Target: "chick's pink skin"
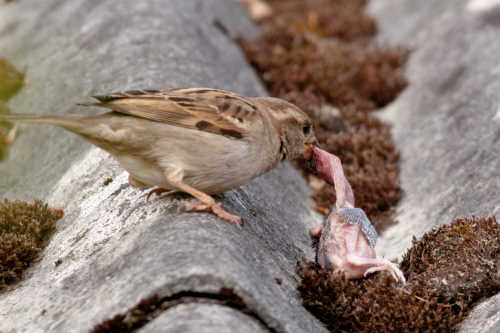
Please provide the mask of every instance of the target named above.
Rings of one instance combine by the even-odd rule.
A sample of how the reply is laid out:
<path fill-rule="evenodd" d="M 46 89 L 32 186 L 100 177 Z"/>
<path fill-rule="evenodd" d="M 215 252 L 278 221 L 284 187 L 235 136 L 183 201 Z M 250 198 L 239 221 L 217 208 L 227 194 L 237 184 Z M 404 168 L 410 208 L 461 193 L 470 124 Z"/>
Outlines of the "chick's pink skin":
<path fill-rule="evenodd" d="M 344 174 L 340 159 L 334 155 L 315 147 L 313 151 L 313 156 L 318 175 L 330 184 L 334 184 L 337 198 L 336 205 L 325 223 L 322 227 L 315 227 L 311 232 L 312 237 L 321 234 L 318 253 L 318 262 L 322 267 L 342 270 L 348 279 L 360 278 L 374 272 L 388 270 L 396 281 L 406 282 L 403 274 L 396 265 L 386 259 L 376 257 L 374 246 L 376 241 L 376 233 L 369 220 L 361 209 L 354 207 L 354 195 L 351 187 Z"/>

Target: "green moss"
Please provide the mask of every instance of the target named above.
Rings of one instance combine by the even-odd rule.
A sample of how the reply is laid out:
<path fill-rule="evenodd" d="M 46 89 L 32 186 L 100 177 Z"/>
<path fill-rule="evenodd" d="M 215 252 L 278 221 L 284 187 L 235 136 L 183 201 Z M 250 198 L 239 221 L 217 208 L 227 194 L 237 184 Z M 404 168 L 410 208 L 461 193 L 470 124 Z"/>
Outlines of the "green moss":
<path fill-rule="evenodd" d="M 500 225 L 494 217 L 488 218 L 473 218 L 467 219 L 458 219 L 448 226 L 442 226 L 427 233 L 418 241 L 414 239 L 412 247 L 404 256 L 401 267 L 409 282 L 403 287 L 397 286 L 388 273 L 378 273 L 361 280 L 347 280 L 340 274 L 334 271 L 320 268 L 317 264 L 303 262 L 298 264 L 298 272 L 302 279 L 298 287 L 305 307 L 326 324 L 331 331 L 368 332 L 455 332 L 463 319 L 480 300 L 497 294 L 500 290 L 500 277 L 497 272 L 500 266 Z"/>
<path fill-rule="evenodd" d="M 25 74 L 18 71 L 5 59 L 0 58 L 0 113 L 8 113 L 9 111 L 7 107 L 4 103 L 16 94 L 21 89 L 24 84 L 24 80 Z M 12 124 L 8 122 L 0 120 L 0 161 L 6 157 L 8 146 L 8 142 L 4 138 L 8 135 L 9 131 L 12 127 Z"/>
<path fill-rule="evenodd" d="M 6 199 L 3 203 L 0 203 L 0 289 L 16 282 L 21 279 L 24 271 L 38 256 L 40 252 L 45 246 L 55 230 L 56 221 L 62 217 L 62 211 L 57 209 L 50 208 L 45 204 L 38 200 L 31 204 L 19 201 L 11 202 Z"/>
<path fill-rule="evenodd" d="M 17 71 L 15 67 L 10 64 L 6 59 L 0 58 L 0 100 L 6 101 L 12 97 L 21 89 L 24 84 L 25 73 Z"/>

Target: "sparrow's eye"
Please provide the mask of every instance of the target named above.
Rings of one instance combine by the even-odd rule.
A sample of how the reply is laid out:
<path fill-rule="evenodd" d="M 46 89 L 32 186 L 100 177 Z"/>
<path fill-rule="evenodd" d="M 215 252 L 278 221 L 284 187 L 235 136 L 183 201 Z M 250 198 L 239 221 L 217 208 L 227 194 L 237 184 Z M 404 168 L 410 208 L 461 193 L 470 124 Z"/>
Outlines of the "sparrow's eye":
<path fill-rule="evenodd" d="M 309 135 L 311 129 L 311 125 L 307 123 L 306 123 L 302 125 L 302 129 L 304 134 L 307 135 Z"/>

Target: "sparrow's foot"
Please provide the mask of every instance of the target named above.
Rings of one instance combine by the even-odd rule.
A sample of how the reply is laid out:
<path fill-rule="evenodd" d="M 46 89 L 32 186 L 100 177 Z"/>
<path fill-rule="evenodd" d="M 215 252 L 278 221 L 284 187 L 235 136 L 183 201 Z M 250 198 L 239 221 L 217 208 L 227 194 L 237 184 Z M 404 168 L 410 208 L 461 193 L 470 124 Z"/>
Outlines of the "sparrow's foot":
<path fill-rule="evenodd" d="M 182 170 L 178 169 L 176 170 L 167 170 L 165 173 L 165 177 L 169 184 L 171 184 L 173 188 L 187 193 L 201 201 L 201 203 L 195 204 L 190 203 L 184 204 L 182 208 L 186 211 L 211 211 L 215 215 L 227 222 L 240 226 L 242 219 L 241 217 L 228 213 L 221 207 L 222 203 L 216 203 L 214 199 L 209 195 L 183 182 L 178 178 L 183 179 L 178 175 L 182 175 Z"/>
<path fill-rule="evenodd" d="M 147 202 L 148 201 L 151 195 L 156 194 L 158 196 L 166 192 L 169 194 L 177 191 L 175 190 L 169 190 L 161 188 L 156 188 L 152 190 L 148 193 L 148 194 L 146 198 Z"/>
<path fill-rule="evenodd" d="M 372 267 L 371 267 L 364 272 L 365 277 L 369 274 L 379 271 L 388 271 L 391 275 L 397 282 L 401 282 L 404 285 L 406 282 L 404 275 L 400 269 L 393 263 L 386 259 L 375 259 L 378 261 L 376 265 Z"/>
<path fill-rule="evenodd" d="M 242 218 L 238 216 L 230 214 L 222 208 L 222 203 L 216 203 L 215 201 L 211 203 L 187 203 L 182 206 L 182 209 L 186 211 L 211 211 L 215 215 L 227 222 L 240 226 L 241 222 L 242 222 Z"/>

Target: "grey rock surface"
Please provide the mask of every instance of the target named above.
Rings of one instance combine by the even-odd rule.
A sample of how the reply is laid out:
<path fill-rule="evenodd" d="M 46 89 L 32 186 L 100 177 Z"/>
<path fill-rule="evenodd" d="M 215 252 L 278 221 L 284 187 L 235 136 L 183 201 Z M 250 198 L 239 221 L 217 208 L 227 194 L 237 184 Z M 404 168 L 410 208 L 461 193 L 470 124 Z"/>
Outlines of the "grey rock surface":
<path fill-rule="evenodd" d="M 376 252 L 390 258 L 401 256 L 410 245 L 412 236 L 420 236 L 436 225 L 451 223 L 456 217 L 481 216 L 500 216 L 500 70 L 499 62 L 500 48 L 500 0 L 448 0 L 414 1 L 373 0 L 370 4 L 370 11 L 376 18 L 379 25 L 379 37 L 382 42 L 406 44 L 413 49 L 407 68 L 407 73 L 410 85 L 384 112 L 383 117 L 393 123 L 395 140 L 402 154 L 401 179 L 405 195 L 399 207 L 399 224 L 386 231 L 379 239 Z M 492 331 L 500 331 L 500 317 L 487 314 L 500 312 L 497 298 L 492 298 L 476 309 L 470 317 L 478 320 L 473 324 L 464 325 L 463 332 L 485 332 L 480 328 L 488 326 Z"/>
<path fill-rule="evenodd" d="M 210 333 L 214 332 L 221 333 L 232 333 L 236 332 L 245 333 L 264 333 L 269 331 L 256 320 L 240 312 L 227 307 L 218 305 L 196 304 L 184 304 L 174 307 L 173 309 L 165 311 L 162 315 L 138 331 L 141 333 L 153 333 L 165 331 L 168 332 L 189 332 Z"/>
<path fill-rule="evenodd" d="M 460 333 L 471 333 L 475 332 L 486 333 L 495 333 L 499 332 L 500 324 L 500 293 L 490 299 L 476 306 L 476 307 L 466 319 L 462 322 Z"/>
<path fill-rule="evenodd" d="M 302 307 L 296 291 L 295 264 L 301 257 L 314 258 L 307 229 L 320 218 L 311 211 L 308 187 L 299 174 L 287 163 L 247 185 L 219 197 L 228 210 L 242 216 L 247 223 L 239 229 L 206 213 L 177 213 L 177 205 L 189 197 L 179 196 L 156 198 L 147 202 L 145 198 L 147 192 L 131 188 L 127 182 L 127 175 L 108 154 L 61 129 L 45 126 L 23 126 L 21 134 L 11 149 L 8 159 L 0 163 L 0 192 L 2 197 L 30 201 L 39 198 L 64 209 L 66 215 L 58 223 L 57 231 L 37 262 L 27 271 L 25 279 L 9 290 L 0 293 L 0 332 L 87 332 L 98 323 L 135 306 L 140 300 L 153 295 L 174 298 L 188 291 L 219 296 L 221 288 L 229 288 L 242 298 L 251 317 L 214 305 L 195 306 L 169 310 L 161 320 L 175 326 L 190 310 L 200 314 L 208 325 L 239 325 L 252 328 L 257 317 L 262 329 L 278 332 L 325 332 L 324 327 Z M 75 103 L 89 101 L 89 95 L 127 89 L 206 86 L 231 90 L 248 96 L 263 95 L 264 91 L 231 37 L 238 33 L 255 34 L 255 29 L 241 5 L 231 0 L 181 0 L 161 1 L 107 0 L 101 1 L 24 0 L 0 4 L 0 54 L 20 68 L 27 67 L 28 84 L 8 104 L 13 112 L 39 114 L 81 112 Z M 192 324 L 187 332 L 200 332 Z M 106 178 L 114 179 L 108 186 L 103 185 Z M 276 283 L 276 278 L 282 278 L 282 285 Z M 217 316 L 210 322 L 209 313 Z"/>

